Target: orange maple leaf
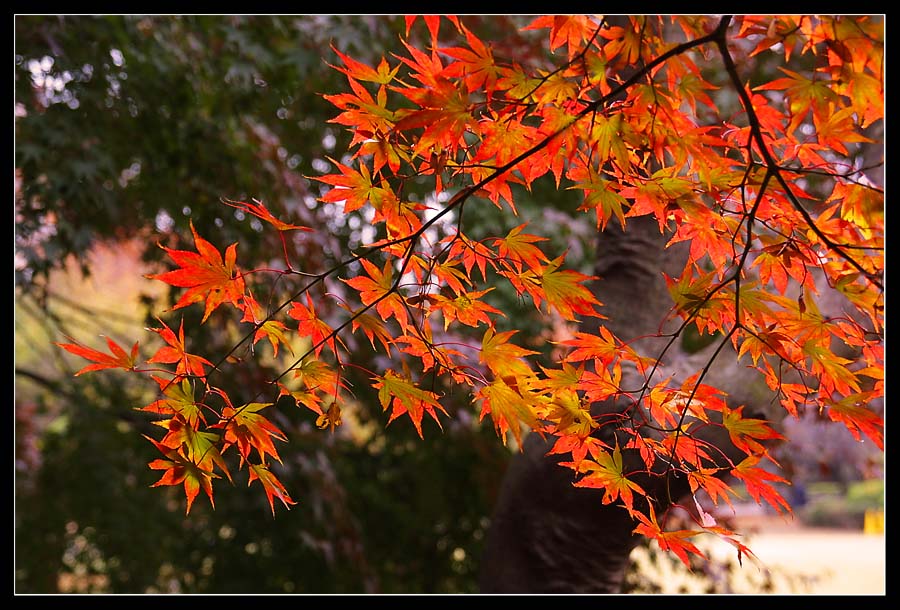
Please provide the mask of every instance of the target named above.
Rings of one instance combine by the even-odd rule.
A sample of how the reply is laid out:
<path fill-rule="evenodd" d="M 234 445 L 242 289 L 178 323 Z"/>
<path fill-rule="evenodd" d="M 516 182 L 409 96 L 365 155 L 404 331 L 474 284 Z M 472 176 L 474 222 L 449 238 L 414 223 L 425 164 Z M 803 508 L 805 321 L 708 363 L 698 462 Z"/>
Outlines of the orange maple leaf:
<path fill-rule="evenodd" d="M 584 42 L 590 39 L 598 28 L 598 23 L 586 15 L 544 15 L 535 19 L 528 25 L 523 28 L 524 30 L 550 28 L 550 51 L 566 44 L 569 58 L 574 57 L 583 47 Z"/>
<path fill-rule="evenodd" d="M 404 413 L 408 414 L 414 425 L 419 436 L 423 438 L 421 422 L 425 412 L 441 426 L 436 413 L 437 409 L 446 415 L 447 413 L 437 400 L 438 396 L 432 392 L 424 390 L 416 386 L 408 377 L 399 375 L 389 368 L 383 376 L 374 377 L 372 387 L 378 390 L 378 396 L 383 410 L 392 409 L 389 423 Z"/>
<path fill-rule="evenodd" d="M 843 422 L 857 441 L 861 439 L 860 431 L 871 439 L 880 449 L 884 448 L 883 441 L 884 427 L 883 418 L 867 408 L 866 404 L 878 396 L 879 392 L 862 392 L 852 394 L 840 400 L 834 401 L 830 400 L 824 401 L 827 406 L 827 414 L 831 420 Z"/>
<path fill-rule="evenodd" d="M 339 57 L 346 67 L 334 66 L 330 66 L 335 69 L 349 76 L 361 81 L 373 82 L 382 85 L 387 85 L 392 81 L 400 66 L 391 69 L 386 60 L 382 57 L 380 62 L 377 68 L 373 68 L 342 53 L 331 44 L 331 49 Z"/>
<path fill-rule="evenodd" d="M 482 401 L 482 406 L 479 421 L 483 420 L 485 415 L 490 414 L 497 433 L 506 445 L 506 431 L 512 432 L 520 451 L 522 447 L 522 424 L 532 429 L 536 429 L 538 423 L 534 410 L 535 402 L 537 398 L 530 393 L 509 385 L 502 379 L 498 379 L 483 387 L 477 392 L 475 398 Z"/>
<path fill-rule="evenodd" d="M 403 299 L 396 293 L 392 273 L 392 264 L 390 260 L 386 261 L 383 269 L 379 270 L 376 266 L 363 258 L 361 262 L 367 273 L 368 277 L 362 275 L 343 281 L 360 292 L 360 298 L 363 304 L 368 306 L 374 304 L 377 312 L 386 320 L 393 315 L 404 329 L 408 326 L 408 315 Z"/>
<path fill-rule="evenodd" d="M 433 309 L 439 309 L 443 313 L 445 331 L 454 319 L 465 325 L 477 327 L 480 322 L 492 326 L 493 322 L 487 314 L 505 315 L 499 310 L 479 299 L 494 288 L 492 287 L 482 291 L 462 292 L 452 299 L 439 295 L 435 295 Z"/>
<path fill-rule="evenodd" d="M 357 210 L 369 202 L 377 209 L 381 209 L 383 201 L 396 199 L 396 195 L 389 189 L 382 186 L 383 182 L 381 178 L 372 174 L 365 163 L 359 164 L 359 171 L 332 159 L 328 160 L 335 164 L 341 172 L 340 174 L 327 174 L 313 179 L 335 186 L 319 199 L 325 202 L 343 203 L 345 213 Z"/>
<path fill-rule="evenodd" d="M 785 438 L 769 426 L 766 420 L 751 418 L 745 418 L 742 414 L 743 406 L 733 410 L 728 409 L 727 406 L 722 409 L 723 415 L 722 425 L 727 429 L 731 439 L 736 447 L 749 454 L 766 454 L 768 450 L 758 441 L 775 440 L 781 440 Z"/>
<path fill-rule="evenodd" d="M 577 467 L 578 473 L 588 473 L 573 484 L 578 487 L 598 488 L 604 490 L 602 504 L 608 504 L 619 499 L 633 517 L 636 513 L 633 506 L 633 493 L 647 495 L 640 485 L 629 479 L 624 471 L 624 465 L 620 448 L 617 444 L 611 453 L 599 447 L 592 447 L 590 452 L 593 459 L 582 460 Z M 570 465 L 564 462 L 560 465 Z"/>
<path fill-rule="evenodd" d="M 529 269 L 539 272 L 543 269 L 543 264 L 549 261 L 545 254 L 533 244 L 548 239 L 540 236 L 521 233 L 528 224 L 521 224 L 510 231 L 505 238 L 493 238 L 493 244 L 497 249 L 498 255 L 511 263 L 521 273 L 523 264 Z"/>
<path fill-rule="evenodd" d="M 599 315 L 593 307 L 601 304 L 582 283 L 596 278 L 571 270 L 558 270 L 565 256 L 560 256 L 549 263 L 543 270 L 540 277 L 540 283 L 548 305 L 553 307 L 565 320 L 576 321 L 575 313 L 596 317 Z"/>
<path fill-rule="evenodd" d="M 518 331 L 514 330 L 496 333 L 492 328 L 488 328 L 483 336 L 480 360 L 487 365 L 494 374 L 498 376 L 508 375 L 529 374 L 531 370 L 522 358 L 537 352 L 509 343 L 509 339 Z"/>
<path fill-rule="evenodd" d="M 259 465 L 253 464 L 249 464 L 249 472 L 248 487 L 254 480 L 259 480 L 264 489 L 272 511 L 274 517 L 274 499 L 277 498 L 283 503 L 286 508 L 290 509 L 290 506 L 297 504 L 291 498 L 283 485 L 264 463 Z"/>

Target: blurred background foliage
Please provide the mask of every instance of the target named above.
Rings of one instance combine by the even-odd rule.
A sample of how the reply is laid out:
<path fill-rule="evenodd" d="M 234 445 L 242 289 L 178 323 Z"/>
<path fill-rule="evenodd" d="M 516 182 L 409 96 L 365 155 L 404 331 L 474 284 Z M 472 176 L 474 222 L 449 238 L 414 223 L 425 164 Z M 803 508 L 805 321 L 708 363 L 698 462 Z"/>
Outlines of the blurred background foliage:
<path fill-rule="evenodd" d="M 321 95 L 346 89 L 333 48 L 371 64 L 395 46 L 406 25 L 400 16 L 68 16 L 36 15 L 15 18 L 15 587 L 19 593 L 87 592 L 284 593 L 475 593 L 478 560 L 495 495 L 513 447 L 503 447 L 488 421 L 481 425 L 462 391 L 451 393 L 442 427 L 426 420 L 423 442 L 404 419 L 390 424 L 360 370 L 384 370 L 367 341 L 348 338 L 352 400 L 335 435 L 315 429 L 313 412 L 277 405 L 276 422 L 290 439 L 278 447 L 284 463 L 277 473 L 297 503 L 289 512 L 277 505 L 274 519 L 259 487 L 246 488 L 246 473 L 235 476 L 235 487 L 217 486 L 215 510 L 201 497 L 186 518 L 181 488 L 150 488 L 160 474 L 146 468 L 157 452 L 140 434 L 158 437 L 152 422 L 133 409 L 154 400 L 155 385 L 116 371 L 73 377 L 83 364 L 51 344 L 72 337 L 99 349 L 104 333 L 126 347 L 140 339 L 144 358 L 153 351 L 158 314 L 172 327 L 183 317 L 193 330 L 188 343 L 215 362 L 241 337 L 236 320 L 214 315 L 201 327 L 196 307 L 162 314 L 173 298 L 163 285 L 142 278 L 165 267 L 165 253 L 155 245 L 192 249 L 189 223 L 221 250 L 236 241 L 241 268 L 284 267 L 280 237 L 220 201 L 257 199 L 289 221 L 317 228 L 288 240 L 289 256 L 310 274 L 327 270 L 366 240 L 366 216 L 318 203 L 319 183 L 306 177 L 332 172 L 329 156 L 339 160 L 349 141 L 342 129 L 328 122 L 337 112 Z M 575 212 L 579 197 L 546 181 L 516 195 L 519 218 L 484 201 L 467 205 L 464 228 L 471 237 L 501 234 L 524 222 L 534 222 L 550 240 L 542 246 L 555 256 L 567 251 L 567 265 L 591 273 L 595 219 Z M 465 16 L 464 23 L 484 40 L 493 40 L 496 55 L 539 65 L 550 61 L 541 32 L 520 30 L 529 17 Z M 560 322 L 549 321 L 504 283 L 497 286 L 495 305 L 511 313 L 500 329 L 517 327 L 526 346 L 549 356 Z M 260 392 L 283 369 L 261 342 L 257 367 L 230 366 L 214 383 L 232 395 Z M 293 288 L 262 274 L 253 289 L 260 303 L 279 303 Z M 343 321 L 343 310 L 320 292 L 316 308 L 327 321 Z M 439 204 L 426 180 L 409 186 L 409 199 Z M 653 576 L 633 572 L 629 586 L 636 591 L 654 591 Z M 421 19 L 410 32 L 416 45 L 426 46 L 430 35 Z M 340 281 L 325 288 L 339 297 Z"/>

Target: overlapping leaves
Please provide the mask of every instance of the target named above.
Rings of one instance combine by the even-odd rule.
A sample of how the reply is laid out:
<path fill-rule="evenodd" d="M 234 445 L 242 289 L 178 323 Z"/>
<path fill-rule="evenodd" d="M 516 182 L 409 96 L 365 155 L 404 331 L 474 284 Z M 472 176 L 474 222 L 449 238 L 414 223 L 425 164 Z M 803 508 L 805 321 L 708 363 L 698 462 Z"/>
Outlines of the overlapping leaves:
<path fill-rule="evenodd" d="M 502 57 L 455 17 L 443 31 L 438 16 L 425 16 L 432 48 L 404 47 L 371 66 L 335 50 L 349 91 L 325 96 L 339 111 L 332 121 L 350 131 L 352 144 L 333 172 L 314 177 L 322 186 L 320 201 L 368 218 L 379 239 L 322 275 L 295 274 L 305 281 L 290 300 L 265 308 L 250 294 L 233 243 L 222 253 L 191 226 L 195 251 L 163 247 L 178 268 L 149 277 L 184 290 L 172 309 L 203 304 L 202 322 L 231 308 L 253 342 L 268 338 L 275 357 L 291 354 L 270 400 L 229 396 L 211 384 L 219 365 L 194 352 L 181 321 L 177 334 L 164 322 L 154 330 L 165 343 L 146 362 L 170 368 L 139 369 L 137 342 L 129 353 L 108 339 L 109 355 L 72 341 L 59 346 L 92 362 L 81 373 L 110 368 L 153 373 L 162 397 L 142 409 L 160 416 L 166 436 L 152 442 L 163 455 L 149 466 L 165 472 L 155 485 L 183 485 L 189 510 L 201 488 L 212 502 L 214 479 L 231 478 L 224 457 L 233 446 L 251 481 L 260 481 L 274 514 L 276 498 L 287 507 L 295 503 L 271 469 L 287 436 L 261 413 L 282 396 L 309 410 L 318 427 L 334 430 L 341 425 L 347 334 L 363 332 L 364 341 L 401 365 L 368 375 L 388 422 L 408 418 L 418 435 L 447 416 L 437 378 L 466 389 L 482 419 L 489 417 L 499 436 L 520 446 L 527 432 L 555 436 L 553 452 L 570 454 L 577 485 L 603 489 L 603 502 L 621 504 L 635 517 L 636 529 L 684 559 L 700 552 L 690 539 L 705 530 L 746 549 L 727 530 L 705 521 L 698 530 L 667 531 L 637 480 L 660 460 L 687 476 L 692 491 L 729 502 L 725 474 L 739 478 L 754 499 L 786 512 L 790 507 L 773 485 L 785 480 L 765 467 L 770 442 L 782 439 L 770 422 L 750 416 L 697 375 L 683 382 L 653 379 L 657 354 L 640 354 L 602 325 L 603 305 L 588 286 L 595 278 L 567 267 L 566 254 L 547 250 L 546 236 L 526 221 L 488 239 L 471 239 L 463 220 L 436 245 L 430 232 L 446 214 L 488 201 L 515 214 L 517 194 L 548 174 L 556 185 L 583 193 L 582 211 L 595 214 L 598 231 L 647 215 L 672 233 L 671 243 L 689 242 L 690 259 L 680 275 L 665 278 L 674 304 L 673 317 L 705 334 L 724 337 L 761 372 L 790 415 L 812 407 L 883 448 L 883 419 L 874 409 L 883 394 L 883 193 L 855 172 L 851 152 L 872 139 L 862 132 L 883 118 L 883 25 L 867 16 L 670 18 L 685 36 L 676 44 L 664 18 L 634 17 L 624 27 L 593 16 L 542 16 L 525 28 L 548 31 L 547 50 L 559 53 L 555 69 L 533 68 Z M 506 314 L 492 298 L 501 281 L 561 325 L 598 318 L 597 332 L 575 331 L 561 343 L 559 361 L 535 366 L 533 351 L 495 323 Z M 724 42 L 746 41 L 751 58 L 766 53 L 786 62 L 783 76 L 747 91 Z M 694 433 L 703 426 L 719 426 L 748 458 L 728 465 Z M 311 290 L 336 276 L 342 280 L 344 320 L 324 320 L 316 300 L 334 297 Z M 435 193 L 453 193 L 437 207 L 410 200 L 403 185 L 411 177 L 432 179 Z M 730 86 L 710 83 L 693 49 L 721 51 Z M 269 223 L 280 235 L 305 228 L 279 219 L 261 201 L 228 203 Z M 592 415 L 591 404 L 619 399 L 641 408 L 644 415 L 601 419 Z M 817 303 L 822 285 L 840 292 L 850 305 L 839 319 L 821 315 Z M 717 91 L 730 88 L 743 105 L 738 113 L 719 112 Z M 644 387 L 621 387 L 622 367 L 634 367 L 646 380 Z M 618 428 L 620 442 L 606 447 L 592 434 L 606 424 Z M 813 180 L 830 184 L 825 203 L 806 191 Z M 627 472 L 622 454 L 639 455 L 646 468 Z M 853 358 L 835 355 L 834 344 L 854 350 Z M 458 37 L 443 45 L 439 33 Z M 638 72 L 625 80 L 625 65 Z"/>

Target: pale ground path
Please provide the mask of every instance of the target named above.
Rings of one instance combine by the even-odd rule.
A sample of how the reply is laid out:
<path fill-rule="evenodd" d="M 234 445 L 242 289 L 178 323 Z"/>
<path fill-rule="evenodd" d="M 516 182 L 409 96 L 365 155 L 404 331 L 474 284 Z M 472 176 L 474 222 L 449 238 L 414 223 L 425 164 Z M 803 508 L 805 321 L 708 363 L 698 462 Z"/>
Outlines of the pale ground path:
<path fill-rule="evenodd" d="M 749 536 L 748 545 L 765 565 L 774 572 L 782 570 L 817 577 L 805 590 L 793 592 L 804 594 L 851 595 L 884 595 L 886 591 L 886 551 L 884 534 L 867 534 L 860 531 L 796 527 L 785 527 L 761 532 Z M 751 564 L 745 563 L 745 569 L 754 569 Z M 733 547 L 727 547 L 724 552 L 733 552 Z M 775 593 L 793 593 L 786 589 Z"/>
<path fill-rule="evenodd" d="M 886 549 L 884 533 L 867 533 L 857 530 L 806 527 L 779 517 L 751 511 L 730 525 L 744 534 L 740 539 L 753 551 L 760 563 L 744 558 L 742 566 L 737 566 L 736 548 L 710 536 L 691 539 L 707 556 L 721 561 L 730 560 L 735 566 L 733 593 L 744 595 L 772 594 L 787 595 L 886 595 Z M 670 572 L 671 568 L 663 563 L 646 567 L 656 572 L 664 594 L 684 593 L 704 594 L 705 581 L 690 576 L 686 579 Z M 766 568 L 772 576 L 773 591 L 760 590 Z M 632 557 L 641 564 L 645 556 L 640 552 Z"/>

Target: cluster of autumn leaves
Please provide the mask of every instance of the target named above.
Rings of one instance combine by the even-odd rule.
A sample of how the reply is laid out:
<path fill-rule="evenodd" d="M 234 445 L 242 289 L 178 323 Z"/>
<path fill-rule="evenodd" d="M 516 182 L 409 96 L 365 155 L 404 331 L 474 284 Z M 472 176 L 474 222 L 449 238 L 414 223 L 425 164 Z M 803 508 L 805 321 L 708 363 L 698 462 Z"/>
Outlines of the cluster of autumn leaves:
<path fill-rule="evenodd" d="M 274 382 L 279 398 L 287 396 L 314 412 L 320 428 L 340 426 L 342 333 L 358 333 L 402 364 L 371 376 L 388 421 L 407 416 L 421 437 L 425 414 L 440 425 L 441 397 L 426 380 L 439 375 L 468 388 L 482 419 L 489 416 L 500 437 L 521 441 L 525 430 L 556 437 L 554 452 L 569 454 L 580 485 L 604 489 L 603 503 L 619 502 L 637 519 L 637 530 L 684 558 L 697 550 L 688 539 L 701 531 L 716 533 L 747 550 L 713 520 L 692 531 L 667 532 L 660 523 L 642 489 L 623 466 L 622 449 L 638 449 L 648 468 L 661 457 L 677 465 L 714 503 L 731 501 L 723 473 L 739 477 L 752 497 L 783 512 L 791 509 L 772 483 L 784 481 L 768 469 L 766 442 L 781 436 L 764 420 L 750 418 L 697 375 L 676 386 L 652 379 L 653 358 L 637 352 L 602 326 L 597 334 L 577 332 L 561 343 L 568 352 L 553 368 L 533 367 L 530 351 L 516 343 L 516 330 L 498 331 L 494 322 L 505 314 L 489 302 L 496 282 L 506 281 L 544 313 L 572 323 L 602 314 L 601 304 L 585 284 L 591 277 L 565 267 L 565 255 L 550 256 L 524 222 L 502 236 L 474 240 L 464 233 L 464 208 L 490 203 L 516 213 L 512 184 L 527 188 L 542 175 L 585 194 L 581 210 L 596 215 L 598 231 L 634 216 L 652 215 L 690 248 L 690 259 L 681 277 L 667 277 L 677 316 L 707 334 L 719 333 L 759 369 L 791 415 L 810 405 L 882 446 L 883 422 L 867 405 L 883 393 L 882 301 L 883 194 L 846 165 L 847 147 L 866 140 L 861 131 L 883 116 L 883 24 L 865 17 L 639 17 L 615 25 L 595 16 L 538 17 L 526 29 L 549 30 L 549 47 L 561 64 L 554 70 L 495 59 L 492 48 L 454 17 L 425 16 L 432 47 L 428 52 L 403 41 L 406 53 L 372 67 L 336 51 L 349 84 L 347 92 L 324 96 L 341 112 L 332 120 L 351 132 L 350 164 L 331 160 L 337 171 L 314 178 L 324 185 L 321 202 L 340 204 L 345 214 L 366 208 L 380 237 L 337 267 L 317 276 L 278 309 L 261 306 L 248 291 L 233 243 L 222 253 L 191 226 L 196 251 L 165 249 L 176 268 L 150 277 L 184 290 L 172 309 L 202 305 L 204 322 L 222 306 L 234 307 L 255 343 L 267 339 L 275 354 L 295 336 L 307 337 L 309 349 Z M 140 369 L 137 344 L 128 352 L 108 338 L 109 354 L 72 342 L 60 346 L 93 362 L 80 373 L 108 368 L 151 373 L 161 397 L 141 409 L 159 415 L 164 437 L 150 440 L 163 455 L 149 466 L 164 472 L 156 485 L 184 485 L 188 510 L 201 489 L 213 501 L 213 479 L 231 476 L 223 454 L 233 447 L 270 502 L 295 503 L 270 468 L 279 458 L 274 442 L 288 439 L 263 413 L 275 402 L 240 402 L 208 382 L 213 363 L 188 349 L 183 322 L 176 332 L 161 321 L 162 346 L 146 361 L 168 369 Z M 785 76 L 743 93 L 750 102 L 724 118 L 699 61 L 719 48 L 728 66 L 726 35 L 748 53 L 807 58 L 815 67 L 808 73 L 784 69 Z M 344 323 L 334 328 L 318 316 L 310 288 L 336 274 L 357 295 Z M 687 414 L 700 423 L 717 422 L 748 459 L 722 468 L 685 423 Z M 831 319 L 816 310 L 816 272 L 861 314 Z M 405 180 L 432 175 L 436 192 L 453 189 L 453 196 L 435 209 L 403 198 Z M 591 404 L 625 397 L 640 405 L 647 417 L 600 422 L 591 415 Z M 282 236 L 311 229 L 282 221 L 256 200 L 227 203 L 266 222 Z M 594 433 L 601 425 L 620 425 L 632 439 L 624 446 L 604 444 Z M 472 351 L 444 338 L 448 330 L 467 327 L 481 339 Z M 636 367 L 648 380 L 639 390 L 621 388 L 622 365 Z M 429 229 L 452 210 L 458 227 L 435 244 Z M 829 184 L 825 202 L 805 192 L 803 184 L 816 177 Z M 438 44 L 442 22 L 459 35 L 460 47 Z M 854 362 L 831 353 L 834 340 L 859 350 Z M 673 26 L 685 36 L 680 46 L 669 41 Z M 779 104 L 764 92 L 777 91 L 787 103 Z M 281 382 L 290 373 L 301 385 Z"/>

